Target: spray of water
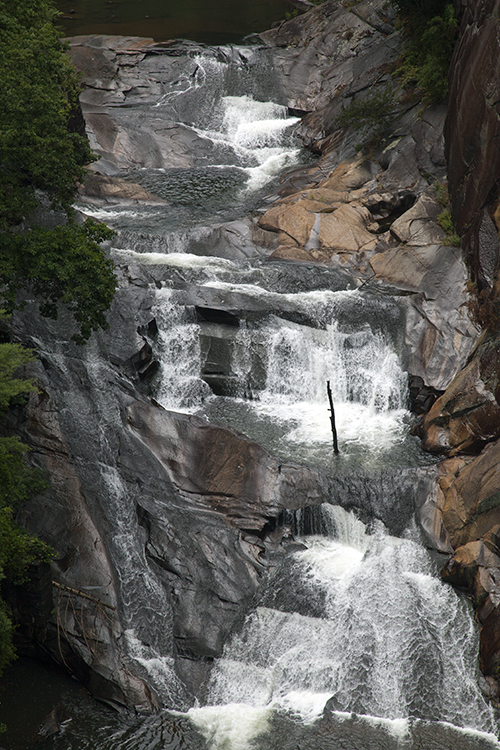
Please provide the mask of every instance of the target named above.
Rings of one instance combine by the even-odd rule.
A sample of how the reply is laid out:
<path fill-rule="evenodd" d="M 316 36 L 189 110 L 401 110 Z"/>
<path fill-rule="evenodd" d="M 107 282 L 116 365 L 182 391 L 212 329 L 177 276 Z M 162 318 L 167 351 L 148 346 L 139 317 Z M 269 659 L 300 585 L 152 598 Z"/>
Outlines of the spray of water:
<path fill-rule="evenodd" d="M 434 575 L 428 553 L 413 541 L 391 538 L 381 528 L 371 537 L 359 520 L 339 507 L 324 506 L 325 518 L 337 537 L 305 537 L 307 548 L 294 554 L 292 562 L 302 570 L 302 585 L 309 587 L 312 599 L 316 588 L 324 590 L 324 616 L 307 616 L 293 611 L 294 587 L 282 587 L 286 597 L 274 608 L 258 607 L 246 620 L 239 634 L 233 637 L 215 667 L 208 694 L 209 709 L 193 709 L 189 715 L 214 748 L 233 748 L 230 729 L 249 707 L 254 734 L 265 732 L 272 713 L 289 715 L 304 723 L 316 721 L 328 700 L 329 711 L 341 716 L 361 715 L 383 724 L 389 733 L 407 733 L 409 717 L 430 722 L 446 722 L 480 732 L 492 732 L 494 719 L 478 688 L 473 656 L 477 653 L 477 633 L 466 604 Z M 248 731 L 241 740 L 249 747 Z M 279 575 L 287 577 L 286 562 Z M 219 706 L 223 720 L 218 722 Z"/>

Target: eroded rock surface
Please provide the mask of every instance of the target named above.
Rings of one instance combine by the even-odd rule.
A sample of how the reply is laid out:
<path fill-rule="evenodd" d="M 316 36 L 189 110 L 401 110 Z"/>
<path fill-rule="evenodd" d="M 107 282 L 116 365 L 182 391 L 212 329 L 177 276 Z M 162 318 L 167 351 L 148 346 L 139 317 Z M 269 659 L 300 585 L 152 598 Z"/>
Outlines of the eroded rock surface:
<path fill-rule="evenodd" d="M 276 546 L 275 522 L 280 511 L 320 503 L 329 488 L 324 476 L 312 469 L 282 464 L 246 437 L 188 416 L 165 411 L 145 397 L 140 388 L 155 367 L 143 333 L 153 321 L 151 285 L 162 286 L 161 270 L 128 265 L 122 276 L 108 334 L 99 334 L 83 351 L 71 343 L 72 323 L 63 316 L 59 323 L 41 322 L 30 306 L 13 321 L 17 337 L 41 352 L 36 371 L 41 391 L 32 396 L 21 434 L 33 447 L 36 462 L 48 468 L 54 483 L 49 494 L 23 508 L 22 521 L 56 547 L 55 578 L 60 593 L 47 647 L 101 697 L 119 703 L 151 708 L 159 702 L 178 708 L 190 706 L 233 625 L 238 621 L 273 561 L 268 551 Z M 305 143 L 321 156 L 317 162 L 292 171 L 269 199 L 267 211 L 231 224 L 213 225 L 190 235 L 188 251 L 231 259 L 257 257 L 303 263 L 304 273 L 314 263 L 335 272 L 330 288 L 365 287 L 397 299 L 387 302 L 387 318 L 403 324 L 408 371 L 439 392 L 454 383 L 428 413 L 422 428 L 427 448 L 450 455 L 478 449 L 498 437 L 496 344 L 482 342 L 462 373 L 478 333 L 465 309 L 467 271 L 459 251 L 449 246 L 436 220 L 440 210 L 433 183 L 444 181 L 443 106 L 421 110 L 421 102 L 396 100 L 392 132 L 372 147 L 357 143 L 359 132 L 338 128 L 337 115 L 352 100 L 390 85 L 389 67 L 401 52 L 401 39 L 387 1 L 361 2 L 349 8 L 332 0 L 262 36 L 282 78 L 285 101 L 293 110 L 308 113 L 298 129 Z M 121 182 L 116 174 L 135 169 L 193 168 L 203 164 L 215 145 L 174 118 L 168 97 L 203 78 L 195 44 L 186 56 L 176 44 L 163 46 L 135 38 L 90 37 L 71 40 L 71 54 L 86 86 L 81 98 L 90 143 L 102 158 L 82 191 L 97 202 L 154 202 L 155 197 L 139 185 Z M 490 443 L 475 460 L 454 458 L 440 466 L 435 498 L 429 496 L 429 475 L 421 478 L 421 521 L 434 547 L 454 554 L 448 567 L 448 580 L 473 586 L 482 627 L 481 656 L 486 676 L 497 677 L 500 664 L 498 604 L 498 443 Z M 478 68 L 489 79 L 480 87 L 488 134 L 496 133 L 493 45 L 488 15 L 498 3 L 487 0 L 468 10 L 463 0 L 462 42 L 458 49 L 446 153 L 454 160 L 450 190 L 460 226 L 479 278 L 492 278 L 496 267 L 493 180 L 497 163 L 492 134 L 486 153 L 470 98 Z M 195 283 L 175 293 L 201 315 L 219 313 L 230 326 L 232 315 L 262 313 L 260 303 L 241 290 L 232 294 Z M 206 327 L 206 360 L 223 358 L 228 332 Z M 298 325 L 310 325 L 286 302 L 278 314 Z M 160 240 L 145 238 L 140 250 L 162 249 Z M 481 50 L 479 68 L 469 64 L 475 49 Z M 490 37 L 476 46 L 483 25 Z M 460 75 L 467 79 L 463 96 Z"/>
<path fill-rule="evenodd" d="M 279 511 L 317 503 L 323 500 L 328 485 L 317 470 L 282 464 L 246 437 L 188 415 L 169 412 L 145 398 L 135 387 L 148 357 L 148 348 L 137 327 L 149 328 L 153 296 L 147 286 L 140 286 L 123 278 L 113 306 L 110 330 L 82 349 L 71 343 L 73 324 L 64 314 L 57 323 L 40 320 L 29 305 L 15 320 L 16 333 L 24 343 L 37 346 L 41 357 L 33 372 L 41 389 L 31 397 L 21 435 L 33 448 L 34 460 L 49 471 L 52 489 L 23 508 L 21 521 L 55 548 L 56 610 L 45 645 L 57 660 L 70 667 L 97 696 L 112 702 L 147 708 L 160 703 L 174 707 L 189 706 L 230 631 L 250 601 L 271 563 L 266 552 L 266 535 L 274 530 Z M 162 668 L 156 666 L 157 654 L 162 654 Z"/>
<path fill-rule="evenodd" d="M 455 225 L 463 240 L 464 250 L 474 278 L 481 288 L 490 285 L 498 263 L 498 176 L 500 169 L 500 150 L 498 144 L 500 133 L 500 114 L 498 104 L 498 89 L 500 77 L 500 45 L 497 20 L 500 9 L 499 0 L 461 0 L 457 4 L 460 21 L 459 38 L 451 64 L 449 106 L 445 129 L 449 187 Z"/>

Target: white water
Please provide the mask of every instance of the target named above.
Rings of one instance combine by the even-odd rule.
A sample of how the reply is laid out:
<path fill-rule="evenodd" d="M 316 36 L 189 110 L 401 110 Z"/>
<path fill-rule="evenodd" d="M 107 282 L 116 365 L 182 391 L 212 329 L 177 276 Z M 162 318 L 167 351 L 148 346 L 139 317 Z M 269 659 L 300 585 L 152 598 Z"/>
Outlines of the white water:
<path fill-rule="evenodd" d="M 196 130 L 201 134 L 213 141 L 229 146 L 235 153 L 238 163 L 248 175 L 247 190 L 256 190 L 265 186 L 272 178 L 297 161 L 300 151 L 297 144 L 294 148 L 287 137 L 294 125 L 298 123 L 300 118 L 287 116 L 287 108 L 272 102 L 257 102 L 251 95 L 222 97 L 215 120 L 221 122 L 219 130 Z"/>
<path fill-rule="evenodd" d="M 404 738 L 410 730 L 408 719 L 452 723 L 486 735 L 494 730 L 493 716 L 478 689 L 476 667 L 477 631 L 464 602 L 446 585 L 436 578 L 427 552 L 417 542 L 389 537 L 380 529 L 370 538 L 361 525 L 339 507 L 323 506 L 340 533 L 337 538 L 311 537 L 303 539 L 308 549 L 294 553 L 292 563 L 300 569 L 303 585 L 309 589 L 312 598 L 320 589 L 325 597 L 322 617 L 306 616 L 293 611 L 294 591 L 291 585 L 287 600 L 280 603 L 287 611 L 260 606 L 247 618 L 240 632 L 228 643 L 212 674 L 206 708 L 190 709 L 189 716 L 214 750 L 246 750 L 254 737 L 271 729 L 274 714 L 285 714 L 306 725 L 319 719 L 328 699 L 336 721 L 351 718 L 353 711 L 368 723 L 384 727 L 389 734 Z"/>
<path fill-rule="evenodd" d="M 331 431 L 325 383 L 330 380 L 335 407 L 337 428 L 343 451 L 348 453 L 353 446 L 361 446 L 373 453 L 384 451 L 402 440 L 406 431 L 407 378 L 393 349 L 378 332 L 374 334 L 368 326 L 350 335 L 341 331 L 335 321 L 336 309 L 358 292 L 315 292 L 279 295 L 254 286 L 214 281 L 204 285 L 228 295 L 239 293 L 261 300 L 264 306 L 287 306 L 318 320 L 331 320 L 323 330 L 292 323 L 272 316 L 253 327 L 240 326 L 234 333 L 231 358 L 231 372 L 236 379 L 242 396 L 251 393 L 253 399 L 235 398 L 247 412 L 247 417 L 258 424 L 267 421 L 279 426 L 282 443 L 292 452 L 307 447 L 309 451 L 330 449 Z M 156 315 L 160 330 L 158 352 L 161 362 L 161 381 L 155 398 L 165 407 L 203 413 L 206 405 L 215 400 L 202 377 L 202 358 L 199 341 L 201 329 L 187 309 L 176 304 L 176 293 L 165 289 L 158 292 Z M 265 371 L 265 381 L 252 389 L 256 368 Z M 215 263 L 210 269 L 217 276 L 218 269 Z"/>
<path fill-rule="evenodd" d="M 380 526 L 371 537 L 361 522 L 338 507 L 326 505 L 323 519 L 331 535 L 304 539 L 307 548 L 292 554 L 272 583 L 279 590 L 272 604 L 258 606 L 225 648 L 214 669 L 205 706 L 192 709 L 188 715 L 213 750 L 247 750 L 266 732 L 265 748 L 306 749 L 304 745 L 274 734 L 277 717 L 288 717 L 287 729 L 316 726 L 329 699 L 331 747 L 336 747 L 332 726 L 342 726 L 338 747 L 352 747 L 344 738 L 353 727 L 363 726 L 363 748 L 370 745 L 374 729 L 382 729 L 387 742 L 408 743 L 416 729 L 430 725 L 430 743 L 417 739 L 412 747 L 456 748 L 457 733 L 496 747 L 493 717 L 478 690 L 476 668 L 478 646 L 476 628 L 465 603 L 435 577 L 426 551 L 413 540 L 390 538 Z M 235 398 L 216 398 L 201 377 L 204 365 L 199 326 L 193 307 L 182 305 L 179 292 L 170 287 L 158 291 L 154 314 L 160 328 L 155 353 L 162 363 L 155 398 L 167 408 L 216 417 L 228 424 L 236 413 L 238 430 L 254 429 L 256 439 L 266 446 L 266 431 L 278 431 L 273 443 L 287 454 L 313 461 L 322 451 L 331 453 L 331 438 L 325 382 L 331 381 L 342 456 L 357 450 L 368 457 L 383 454 L 403 442 L 407 431 L 406 376 L 393 344 L 374 326 L 356 322 L 356 308 L 349 326 L 337 323 L 346 303 L 363 303 L 360 292 L 276 293 L 252 283 L 242 283 L 243 264 L 188 254 L 191 227 L 199 223 L 196 213 L 204 200 L 220 209 L 195 169 L 189 178 L 170 185 L 169 200 L 185 193 L 193 199 L 186 212 L 193 215 L 174 223 L 140 247 L 150 252 L 136 254 L 132 248 L 116 251 L 128 262 L 172 268 L 170 280 L 182 278 L 216 297 L 221 307 L 238 310 L 238 294 L 271 313 L 232 331 L 230 370 L 240 389 Z M 223 194 L 219 202 L 231 204 L 259 189 L 299 156 L 291 135 L 295 121 L 283 107 L 226 85 L 230 72 L 226 63 L 201 55 L 195 76 L 180 77 L 177 85 L 156 104 L 168 120 L 178 107 L 179 119 L 217 148 L 210 179 L 232 167 L 244 175 L 243 185 Z M 108 471 L 110 502 L 118 520 L 112 541 L 125 557 L 120 582 L 129 614 L 147 598 L 155 605 L 161 633 L 161 616 L 170 607 L 148 579 L 136 576 L 144 561 L 129 553 L 132 516 L 121 513 L 124 489 L 117 476 Z M 141 639 L 132 626 L 124 635 L 130 658 L 150 683 L 168 695 L 175 683 L 172 660 Z M 141 208 L 108 208 L 97 215 L 104 220 L 127 218 L 134 229 L 145 219 Z M 198 96 L 199 110 L 191 107 L 189 118 L 181 116 L 184 96 Z M 317 322 L 318 329 L 275 316 L 283 312 Z M 156 215 L 169 214 L 164 207 L 150 209 Z M 446 741 L 433 743 L 439 731 Z M 455 732 L 446 744 L 448 726 Z M 173 208 L 181 215 L 183 203 Z"/>

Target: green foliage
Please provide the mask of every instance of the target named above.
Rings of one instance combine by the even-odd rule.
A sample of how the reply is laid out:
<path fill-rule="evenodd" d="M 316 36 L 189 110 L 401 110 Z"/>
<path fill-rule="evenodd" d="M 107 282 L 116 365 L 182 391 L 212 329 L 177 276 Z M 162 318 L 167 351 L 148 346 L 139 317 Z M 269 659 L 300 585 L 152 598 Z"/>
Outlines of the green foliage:
<path fill-rule="evenodd" d="M 43 475 L 38 469 L 30 469 L 25 462 L 28 449 L 17 437 L 2 437 L 0 441 L 0 581 L 5 578 L 16 584 L 23 583 L 29 565 L 34 561 L 51 559 L 51 552 L 49 547 L 17 526 L 14 521 L 15 510 L 32 495 L 43 490 L 46 486 Z M 17 344 L 3 343 L 0 347 L 0 414 L 5 413 L 11 403 L 21 395 L 36 389 L 31 380 L 15 378 L 16 370 L 33 359 L 33 354 Z M 0 599 L 0 671 L 13 657 L 12 635 L 13 629 L 6 604 Z"/>
<path fill-rule="evenodd" d="M 351 127 L 355 132 L 363 134 L 367 140 L 379 138 L 388 129 L 396 114 L 396 102 L 394 90 L 388 86 L 375 92 L 363 99 L 353 100 L 349 106 L 341 112 L 337 119 L 338 125 L 343 128 Z"/>
<path fill-rule="evenodd" d="M 442 0 L 392 0 L 401 17 L 406 36 L 406 48 L 402 65 L 399 72 L 406 81 L 416 84 L 424 93 L 424 100 L 429 104 L 441 101 L 446 97 L 448 90 L 448 70 L 456 39 L 458 26 L 452 3 Z"/>
<path fill-rule="evenodd" d="M 73 337 L 80 344 L 97 328 L 105 328 L 107 324 L 105 313 L 112 301 L 116 284 L 112 261 L 107 258 L 98 243 L 111 237 L 114 232 L 104 225 L 88 220 L 81 226 L 73 222 L 50 229 L 34 227 L 22 234 L 0 233 L 0 279 L 3 284 L 3 302 L 8 311 L 15 309 L 17 292 L 20 286 L 30 287 L 41 300 L 41 314 L 56 318 L 58 301 L 67 304 L 79 326 L 80 332 Z"/>
<path fill-rule="evenodd" d="M 460 237 L 456 234 L 451 215 L 451 207 L 450 205 L 447 184 L 436 183 L 435 186 L 437 202 L 443 207 L 443 211 L 438 215 L 437 220 L 442 229 L 446 232 L 447 237 L 443 244 L 458 247 L 460 246 Z"/>
<path fill-rule="evenodd" d="M 33 354 L 23 347 L 16 344 L 4 343 L 0 345 L 0 413 L 4 413 L 13 399 L 36 388 L 31 380 L 19 379 L 13 377 L 18 367 L 33 360 Z M 0 486 L 0 495 L 3 490 Z"/>
<path fill-rule="evenodd" d="M 0 601 L 0 676 L 5 666 L 6 666 L 15 658 L 15 652 L 12 643 L 13 627 L 9 617 L 7 607 L 1 598 Z M 0 724 L 0 733 L 5 730 L 5 726 Z"/>
<path fill-rule="evenodd" d="M 0 195 L 0 283 L 3 287 L 3 306 L 10 310 L 14 308 L 18 289 L 33 290 L 42 300 L 41 314 L 56 317 L 58 300 L 70 306 L 80 329 L 79 341 L 86 339 L 93 330 L 106 326 L 105 313 L 111 302 L 116 284 L 112 266 L 98 243 L 110 236 L 110 229 L 88 222 L 81 228 L 74 220 L 71 207 L 78 181 L 83 179 L 86 165 L 95 160 L 85 136 L 71 130 L 68 124 L 77 107 L 80 88 L 77 75 L 65 53 L 65 49 L 52 22 L 55 12 L 49 0 L 26 0 L 15 2 L 0 0 Z M 34 213 L 39 206 L 40 191 L 49 198 L 51 206 L 66 212 L 68 223 L 51 230 L 38 227 Z"/>

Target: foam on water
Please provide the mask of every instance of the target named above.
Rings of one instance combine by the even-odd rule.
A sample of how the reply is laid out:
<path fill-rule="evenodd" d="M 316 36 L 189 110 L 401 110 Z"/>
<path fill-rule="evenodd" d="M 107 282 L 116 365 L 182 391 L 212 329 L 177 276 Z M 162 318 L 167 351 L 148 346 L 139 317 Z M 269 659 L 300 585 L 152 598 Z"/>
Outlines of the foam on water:
<path fill-rule="evenodd" d="M 334 292 L 324 291 L 294 294 L 279 294 L 251 284 L 222 282 L 217 276 L 232 273 L 231 261 L 204 260 L 195 256 L 192 266 L 186 259 L 186 266 L 192 269 L 203 268 L 214 277 L 200 286 L 215 292 L 214 303 L 228 304 L 235 295 L 244 295 L 262 305 L 263 309 L 285 309 L 289 314 L 323 319 L 325 327 L 321 329 L 289 322 L 270 315 L 254 326 L 242 325 L 233 331 L 230 344 L 231 372 L 245 397 L 250 390 L 253 399 L 240 401 L 255 422 L 265 420 L 279 428 L 283 448 L 293 453 L 307 448 L 311 455 L 316 451 L 330 452 L 331 427 L 326 394 L 326 381 L 330 381 L 333 394 L 337 427 L 342 452 L 348 454 L 352 447 L 364 446 L 373 457 L 403 440 L 407 431 L 407 377 L 392 346 L 366 325 L 352 333 L 342 332 L 334 318 L 345 302 L 351 303 L 357 292 Z M 158 355 L 162 363 L 162 382 L 155 398 L 167 408 L 197 411 L 212 402 L 211 392 L 202 379 L 202 364 L 199 340 L 201 330 L 187 308 L 176 306 L 176 293 L 164 289 L 158 293 L 157 314 L 160 332 Z M 181 254 L 172 257 L 172 266 L 183 267 L 184 260 Z M 246 430 L 239 423 L 236 428 Z"/>
<path fill-rule="evenodd" d="M 200 407 L 204 399 L 210 397 L 211 391 L 209 387 L 200 377 L 201 357 L 200 352 L 199 327 L 186 309 L 177 305 L 173 299 L 172 289 L 164 288 L 158 292 L 155 313 L 159 329 L 157 344 L 161 362 L 160 385 L 156 399 L 166 408 L 190 412 Z"/>
<path fill-rule="evenodd" d="M 246 620 L 240 632 L 226 645 L 223 656 L 216 662 L 207 694 L 212 716 L 225 715 L 226 705 L 238 701 L 240 715 L 259 709 L 296 716 L 303 723 L 312 722 L 321 715 L 327 702 L 330 715 L 341 721 L 354 721 L 354 714 L 373 726 L 380 726 L 398 741 L 406 738 L 415 720 L 446 723 L 489 737 L 495 721 L 478 688 L 473 656 L 477 651 L 477 631 L 465 605 L 450 588 L 433 576 L 431 561 L 426 551 L 413 541 L 388 537 L 380 527 L 371 538 L 359 520 L 339 508 L 327 512 L 344 537 L 352 538 L 355 548 L 327 537 L 305 537 L 308 549 L 294 553 L 293 558 L 303 571 L 303 585 L 325 591 L 325 608 L 323 617 L 310 617 L 293 611 L 293 590 L 289 591 L 285 611 L 259 606 Z M 209 734 L 203 731 L 212 748 L 233 748 L 230 733 Z M 245 748 L 252 739 L 245 730 Z"/>
<path fill-rule="evenodd" d="M 201 732 L 211 747 L 223 750 L 247 750 L 255 737 L 266 732 L 269 726 L 268 722 L 272 712 L 272 707 L 255 707 L 233 703 L 222 706 L 189 709 L 188 715 L 192 722 Z"/>
<path fill-rule="evenodd" d="M 260 189 L 288 165 L 296 162 L 300 153 L 299 146 L 291 141 L 290 134 L 294 126 L 299 122 L 300 118 L 287 116 L 287 107 L 269 101 L 265 102 L 255 100 L 253 96 L 244 95 L 240 96 L 225 96 L 221 98 L 218 109 L 213 115 L 219 129 L 210 128 L 206 129 L 194 128 L 195 132 L 217 143 L 230 147 L 235 153 L 238 165 L 246 171 L 250 178 L 245 188 L 250 191 Z"/>
<path fill-rule="evenodd" d="M 206 268 L 214 272 L 237 272 L 238 270 L 236 263 L 230 260 L 211 256 L 200 256 L 187 253 L 180 253 L 176 252 L 168 253 L 151 252 L 139 253 L 132 250 L 120 248 L 111 248 L 112 253 L 117 255 L 125 261 L 131 261 L 136 262 L 142 265 L 161 265 L 174 267 L 183 269 Z"/>

